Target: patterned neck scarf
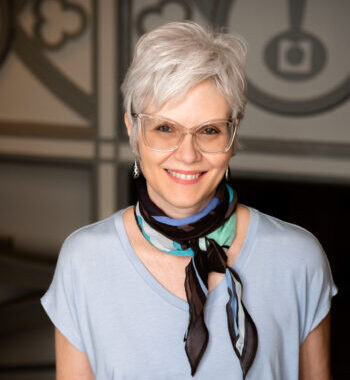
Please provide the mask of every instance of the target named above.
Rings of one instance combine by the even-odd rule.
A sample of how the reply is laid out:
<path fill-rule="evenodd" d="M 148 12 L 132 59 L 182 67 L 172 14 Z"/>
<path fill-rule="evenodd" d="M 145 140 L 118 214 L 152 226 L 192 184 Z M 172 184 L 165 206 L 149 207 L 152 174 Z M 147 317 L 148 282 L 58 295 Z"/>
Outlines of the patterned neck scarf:
<path fill-rule="evenodd" d="M 186 268 L 185 288 L 189 307 L 189 324 L 184 338 L 185 344 L 185 349 L 191 368 L 191 374 L 194 375 L 208 344 L 209 334 L 204 321 L 204 307 L 208 291 L 208 275 L 211 271 L 225 274 L 229 299 L 226 305 L 228 328 L 233 348 L 240 362 L 244 380 L 256 354 L 258 339 L 256 327 L 245 307 L 242 300 L 242 283 L 237 273 L 227 265 L 227 257 L 226 252 L 234 238 L 236 226 L 236 213 L 237 197 L 231 187 L 223 181 L 219 185 L 214 196 L 207 206 L 199 213 L 183 219 L 171 219 L 151 201 L 148 195 L 145 178 L 141 175 L 136 181 L 137 190 L 139 199 L 135 208 L 135 215 L 139 228 L 146 239 L 154 246 L 163 252 L 180 256 L 191 256 L 192 259 Z"/>

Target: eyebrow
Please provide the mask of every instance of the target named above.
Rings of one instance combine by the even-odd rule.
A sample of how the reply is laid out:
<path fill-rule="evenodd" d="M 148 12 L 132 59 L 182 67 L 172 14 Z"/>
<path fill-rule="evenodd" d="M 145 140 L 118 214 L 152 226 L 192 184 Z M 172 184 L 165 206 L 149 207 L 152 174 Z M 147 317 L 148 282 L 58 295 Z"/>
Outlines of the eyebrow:
<path fill-rule="evenodd" d="M 187 127 L 181 123 L 173 119 L 166 117 L 162 115 L 152 114 L 143 113 L 135 114 L 136 115 L 143 115 L 155 118 L 163 119 L 181 126 L 182 127 L 186 129 L 192 129 L 202 125 L 216 121 L 229 121 L 233 122 L 234 118 L 232 118 L 229 116 L 225 118 L 216 118 L 207 120 L 192 126 L 193 127 Z"/>

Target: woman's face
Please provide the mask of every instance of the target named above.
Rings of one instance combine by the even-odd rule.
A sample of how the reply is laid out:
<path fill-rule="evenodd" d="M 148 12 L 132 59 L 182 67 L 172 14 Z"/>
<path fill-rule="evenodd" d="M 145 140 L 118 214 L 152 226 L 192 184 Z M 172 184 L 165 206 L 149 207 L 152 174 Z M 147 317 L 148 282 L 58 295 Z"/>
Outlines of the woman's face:
<path fill-rule="evenodd" d="M 229 162 L 232 152 L 232 148 L 226 153 L 203 153 L 196 148 L 191 134 L 186 134 L 180 146 L 174 152 L 156 152 L 146 146 L 141 135 L 139 137 L 139 148 L 141 169 L 146 180 L 150 199 L 168 215 L 174 218 L 183 218 L 198 212 L 205 207 L 213 196 L 217 186 L 223 177 Z M 227 119 L 230 115 L 230 110 L 226 101 L 210 80 L 202 82 L 193 88 L 178 102 L 167 102 L 158 110 L 151 106 L 146 109 L 145 113 L 162 116 L 173 120 L 188 128 L 195 126 L 207 121 L 217 119 Z M 197 180 L 175 177 L 178 173 L 191 175 L 196 174 L 201 174 Z M 131 126 L 125 117 L 129 134 Z"/>

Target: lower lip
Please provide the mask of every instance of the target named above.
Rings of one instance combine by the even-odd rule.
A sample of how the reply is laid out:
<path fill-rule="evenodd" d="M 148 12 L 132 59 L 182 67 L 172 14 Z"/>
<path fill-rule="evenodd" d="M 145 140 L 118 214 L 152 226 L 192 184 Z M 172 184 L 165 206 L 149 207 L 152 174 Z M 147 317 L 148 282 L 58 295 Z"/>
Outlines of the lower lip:
<path fill-rule="evenodd" d="M 175 182 L 181 184 L 187 185 L 194 184 L 198 183 L 206 173 L 206 171 L 197 178 L 189 180 L 178 178 L 172 175 L 166 170 L 165 169 L 166 174 Z"/>

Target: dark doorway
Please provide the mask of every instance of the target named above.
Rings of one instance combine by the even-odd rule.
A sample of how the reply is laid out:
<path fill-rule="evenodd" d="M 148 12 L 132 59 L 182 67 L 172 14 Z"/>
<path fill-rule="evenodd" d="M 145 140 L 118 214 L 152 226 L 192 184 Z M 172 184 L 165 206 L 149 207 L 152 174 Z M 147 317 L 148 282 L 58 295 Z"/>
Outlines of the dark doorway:
<path fill-rule="evenodd" d="M 338 288 L 338 295 L 333 299 L 332 312 L 332 340 L 331 347 L 333 380 L 342 380 L 350 377 L 350 363 L 346 355 L 348 348 L 347 344 L 350 340 L 350 333 L 347 327 L 348 319 L 350 292 L 349 270 L 350 264 L 348 242 L 350 207 L 350 186 L 324 183 L 309 183 L 293 181 L 261 179 L 234 178 L 234 185 L 238 192 L 239 202 L 253 207 L 268 214 L 289 222 L 302 226 L 314 234 L 321 243 L 328 257 L 332 270 L 334 280 Z"/>

